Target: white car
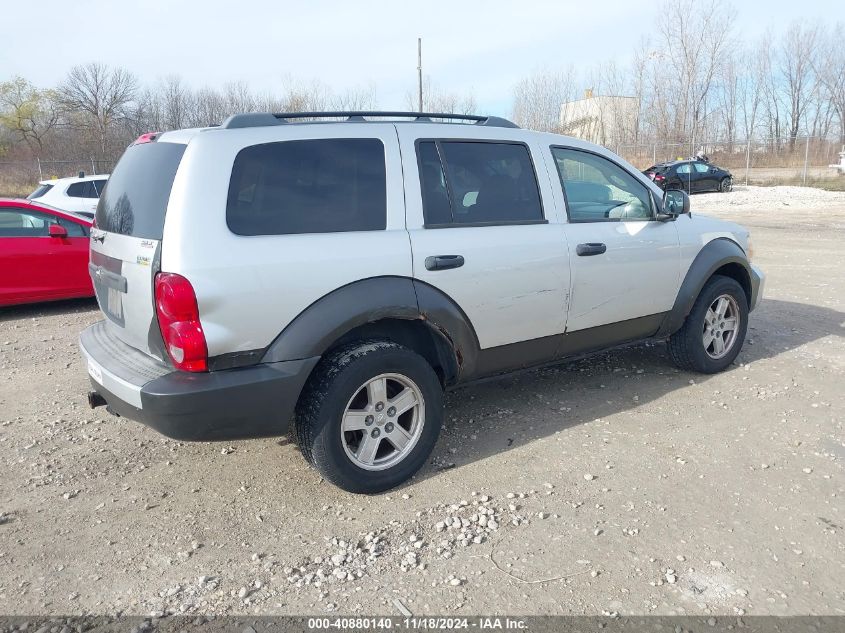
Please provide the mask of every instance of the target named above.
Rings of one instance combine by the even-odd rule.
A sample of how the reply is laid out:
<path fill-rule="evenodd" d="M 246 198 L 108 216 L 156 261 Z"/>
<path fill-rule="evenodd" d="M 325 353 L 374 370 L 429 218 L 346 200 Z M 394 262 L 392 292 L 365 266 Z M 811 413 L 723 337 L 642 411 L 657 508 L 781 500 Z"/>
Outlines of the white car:
<path fill-rule="evenodd" d="M 92 387 L 88 403 L 143 422 L 170 437 L 187 441 L 284 435 L 290 428 L 306 459 L 328 480 L 349 491 L 371 493 L 394 487 L 413 475 L 429 458 L 443 422 L 443 391 L 477 379 L 646 339 L 667 340 L 671 359 L 684 370 L 713 373 L 730 367 L 744 342 L 750 312 L 760 303 L 765 276 L 752 264 L 748 230 L 735 224 L 690 214 L 687 193 L 662 190 L 630 164 L 602 147 L 564 136 L 523 130 L 500 118 L 440 114 L 349 112 L 235 115 L 219 127 L 142 135 L 123 155 L 98 206 L 89 267 L 104 320 L 86 329 L 79 337 Z"/>
<path fill-rule="evenodd" d="M 99 175 L 72 177 L 40 181 L 37 189 L 27 196 L 27 198 L 63 210 L 83 215 L 89 218 L 93 218 L 100 197 L 108 179 L 108 173 Z"/>

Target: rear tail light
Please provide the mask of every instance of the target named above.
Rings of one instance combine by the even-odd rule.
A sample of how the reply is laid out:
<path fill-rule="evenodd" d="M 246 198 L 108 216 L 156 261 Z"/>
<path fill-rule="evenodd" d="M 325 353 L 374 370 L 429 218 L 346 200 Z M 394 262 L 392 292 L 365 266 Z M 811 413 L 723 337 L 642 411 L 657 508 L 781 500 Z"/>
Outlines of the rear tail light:
<path fill-rule="evenodd" d="M 656 174 L 652 177 L 655 182 L 659 182 L 665 180 L 665 176 L 664 176 L 660 174 Z"/>
<path fill-rule="evenodd" d="M 203 372 L 208 370 L 206 341 L 200 321 L 196 295 L 190 282 L 183 276 L 173 273 L 158 273 L 155 278 L 155 303 L 159 326 L 168 355 L 176 368 L 180 370 L 194 372 Z"/>

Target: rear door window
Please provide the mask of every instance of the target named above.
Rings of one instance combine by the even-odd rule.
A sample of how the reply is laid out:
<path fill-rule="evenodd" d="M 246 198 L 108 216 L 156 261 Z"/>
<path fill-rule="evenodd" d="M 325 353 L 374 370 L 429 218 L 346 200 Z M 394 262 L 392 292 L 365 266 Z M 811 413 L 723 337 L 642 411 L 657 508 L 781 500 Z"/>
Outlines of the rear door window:
<path fill-rule="evenodd" d="M 418 145 L 418 165 L 420 172 L 424 212 L 426 226 L 455 225 L 506 224 L 544 221 L 541 199 L 532 161 L 527 147 L 520 143 L 459 141 L 421 141 Z"/>
<path fill-rule="evenodd" d="M 71 184 L 67 189 L 66 192 L 67 197 L 79 198 L 90 197 L 86 195 L 88 190 L 90 190 L 89 182 L 79 182 Z"/>
<path fill-rule="evenodd" d="M 158 240 L 162 238 L 167 206 L 176 172 L 186 148 L 184 144 L 157 141 L 130 146 L 124 153 L 110 177 L 108 186 L 100 198 L 96 213 L 96 226 L 102 230 L 140 238 Z"/>
<path fill-rule="evenodd" d="M 384 230 L 386 226 L 386 179 L 384 146 L 378 138 L 293 140 L 256 145 L 242 149 L 235 158 L 228 194 L 226 216 L 229 229 L 236 234 L 249 236 Z"/>
<path fill-rule="evenodd" d="M 75 183 L 69 186 L 66 193 L 69 197 L 80 198 L 92 198 L 94 199 L 99 198 L 99 193 L 96 186 L 95 181 L 87 181 L 83 182 Z"/>

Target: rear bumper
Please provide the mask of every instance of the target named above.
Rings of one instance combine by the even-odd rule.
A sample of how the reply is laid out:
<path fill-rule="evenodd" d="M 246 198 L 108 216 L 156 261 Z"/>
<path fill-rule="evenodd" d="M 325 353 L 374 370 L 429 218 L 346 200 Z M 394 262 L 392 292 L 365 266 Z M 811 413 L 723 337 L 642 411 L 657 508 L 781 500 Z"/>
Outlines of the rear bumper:
<path fill-rule="evenodd" d="M 224 440 L 279 436 L 286 433 L 300 393 L 318 358 L 260 364 L 249 367 L 205 373 L 192 373 L 177 371 L 128 346 L 109 334 L 106 323 L 100 322 L 84 330 L 80 337 L 80 347 L 85 357 L 92 388 L 104 398 L 112 411 L 124 417 L 139 421 L 173 439 L 195 441 Z"/>
<path fill-rule="evenodd" d="M 765 274 L 757 267 L 752 264 L 750 265 L 751 275 L 751 301 L 749 305 L 749 311 L 752 311 L 758 307 L 762 299 L 765 286 Z"/>

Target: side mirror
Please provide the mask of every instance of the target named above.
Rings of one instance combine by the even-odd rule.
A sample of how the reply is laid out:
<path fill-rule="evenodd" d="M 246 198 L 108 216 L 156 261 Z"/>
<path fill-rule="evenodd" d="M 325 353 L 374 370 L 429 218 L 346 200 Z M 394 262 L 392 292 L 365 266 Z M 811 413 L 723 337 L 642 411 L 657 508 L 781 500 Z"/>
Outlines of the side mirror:
<path fill-rule="evenodd" d="M 677 218 L 680 215 L 690 213 L 690 200 L 685 191 L 673 189 L 665 192 L 663 203 L 663 208 L 662 212 L 658 214 L 658 219 L 664 221 Z"/>
<path fill-rule="evenodd" d="M 48 228 L 49 236 L 59 238 L 65 238 L 68 236 L 68 232 L 66 228 L 56 223 L 51 223 Z"/>

